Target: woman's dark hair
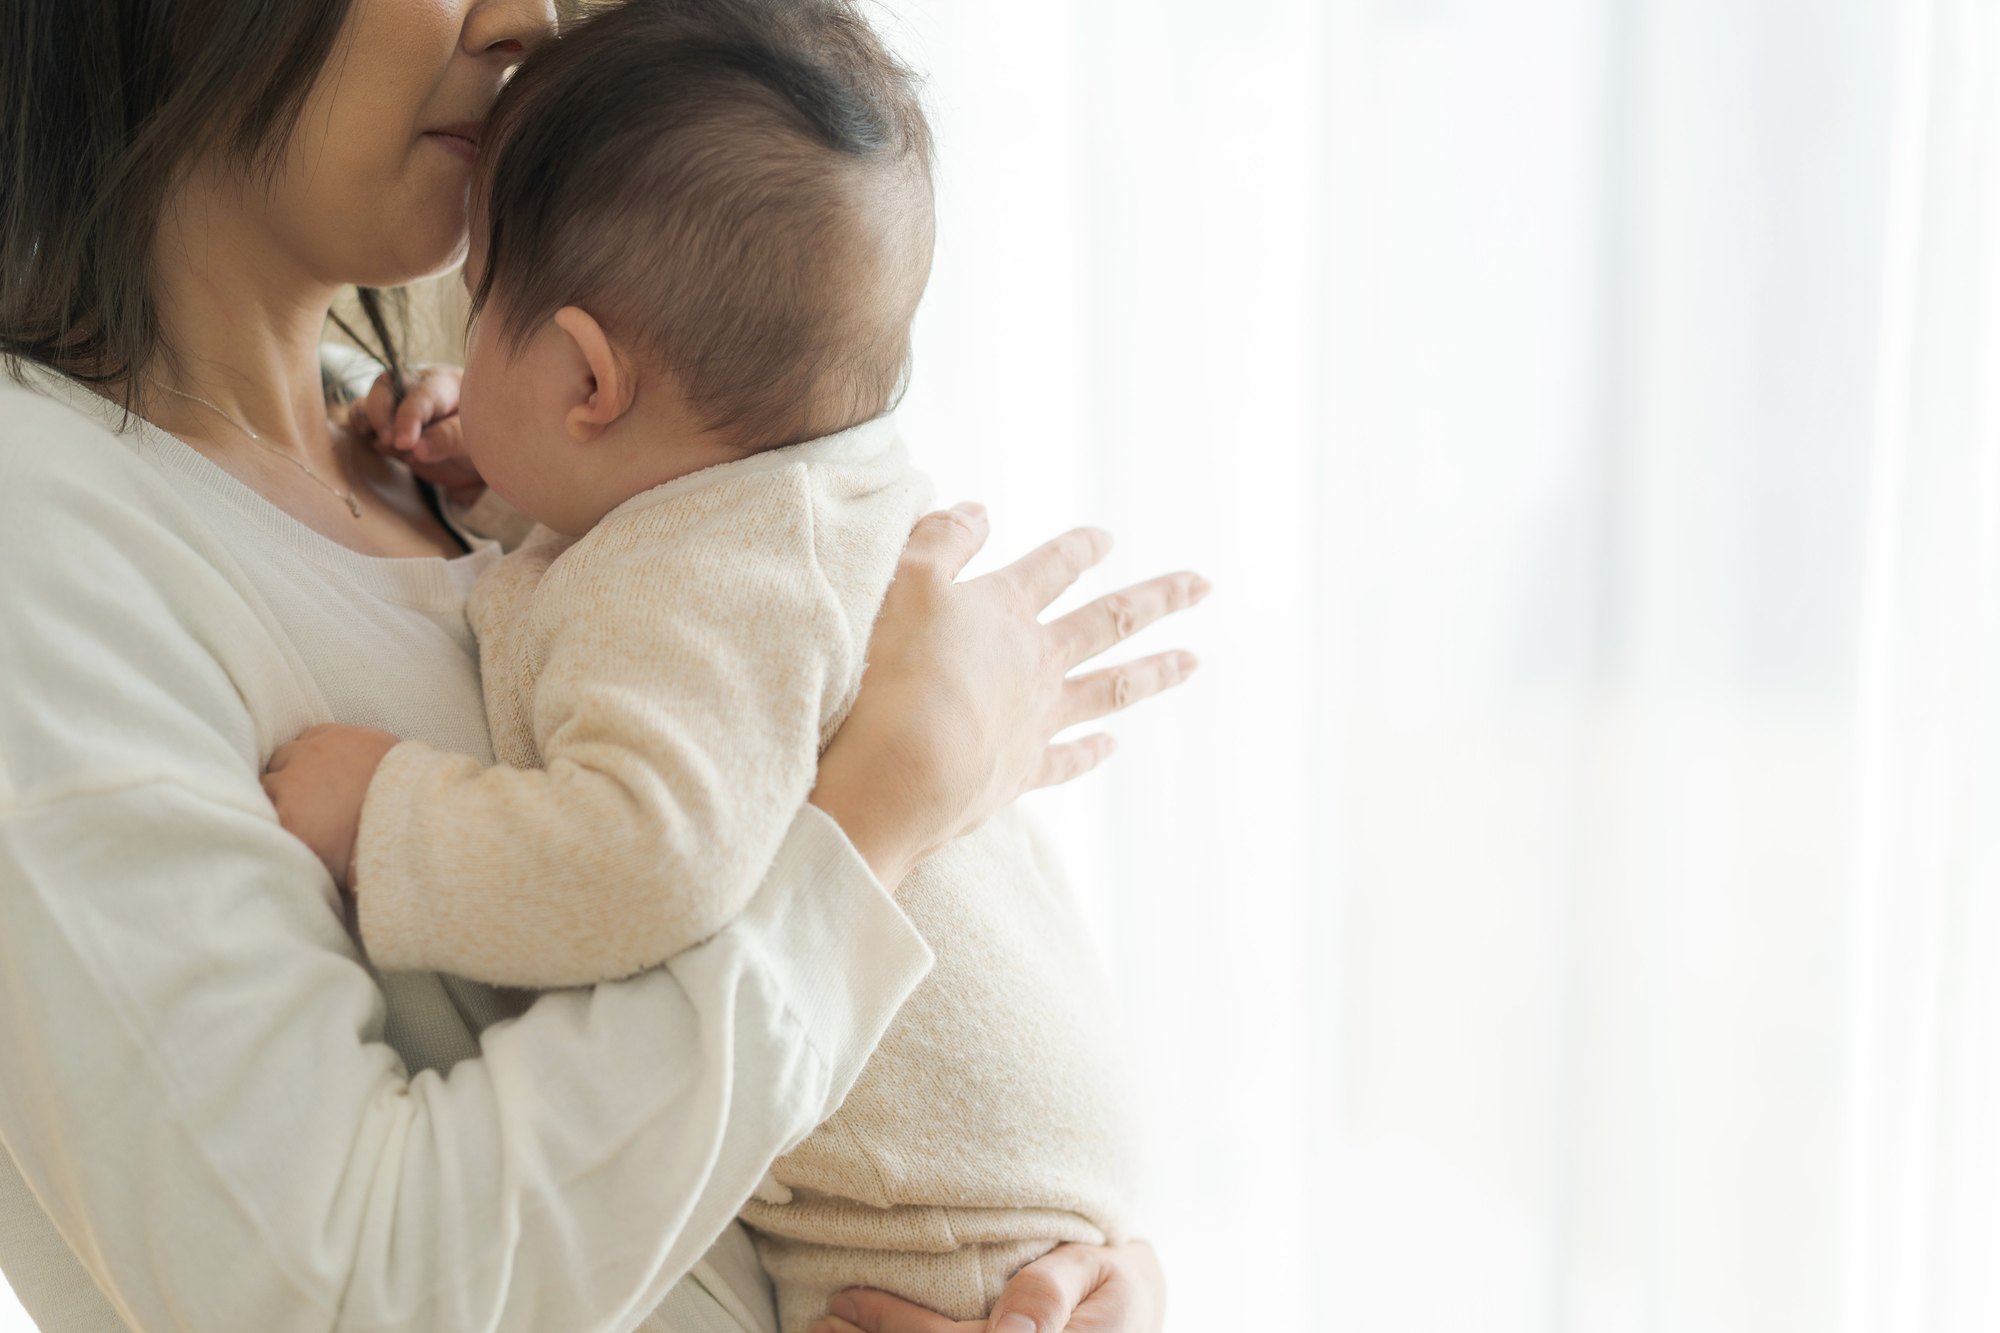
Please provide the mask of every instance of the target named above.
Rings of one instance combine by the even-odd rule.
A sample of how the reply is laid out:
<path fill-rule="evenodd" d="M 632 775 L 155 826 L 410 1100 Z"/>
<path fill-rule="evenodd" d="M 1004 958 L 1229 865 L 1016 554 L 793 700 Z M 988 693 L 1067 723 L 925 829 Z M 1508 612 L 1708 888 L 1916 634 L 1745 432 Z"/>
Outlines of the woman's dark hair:
<path fill-rule="evenodd" d="M 216 149 L 245 173 L 269 170 L 282 152 L 314 80 L 335 46 L 352 0 L 0 0 L 0 355 L 37 362 L 91 384 L 122 385 L 129 405 L 136 378 L 174 350 L 166 346 L 152 286 L 152 252 L 160 214 L 180 174 L 197 154 Z M 385 363 L 400 371 L 381 294 L 363 289 L 362 302 Z"/>

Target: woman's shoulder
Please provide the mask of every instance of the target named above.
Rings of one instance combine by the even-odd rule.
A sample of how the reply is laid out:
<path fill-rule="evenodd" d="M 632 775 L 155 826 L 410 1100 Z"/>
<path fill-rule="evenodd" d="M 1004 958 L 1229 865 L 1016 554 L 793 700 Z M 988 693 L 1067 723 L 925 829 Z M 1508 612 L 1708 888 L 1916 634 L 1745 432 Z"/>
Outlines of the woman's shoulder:
<path fill-rule="evenodd" d="M 94 406 L 82 401 L 89 391 L 37 369 L 0 368 L 0 501 L 10 512 L 0 530 L 0 541 L 5 541 L 10 528 L 39 516 L 48 521 L 61 521 L 78 503 L 109 492 L 143 505 L 156 498 L 161 508 L 171 507 L 171 488 L 141 456 L 135 436 L 113 428 L 118 408 L 102 399 Z"/>
<path fill-rule="evenodd" d="M 114 430 L 116 408 L 106 402 L 102 413 L 76 401 L 80 388 L 65 396 L 0 374 L 0 563 L 8 572 L 3 595 L 20 602 L 64 601 L 79 595 L 79 582 L 128 601 L 136 611 L 153 599 L 175 600 L 175 592 L 191 578 L 201 582 L 222 556 L 213 532 L 157 467 L 145 459 L 137 432 Z"/>
<path fill-rule="evenodd" d="M 114 772 L 240 769 L 264 747 L 268 730 L 296 729 L 301 702 L 289 662 L 251 598 L 231 552 L 126 435 L 89 411 L 0 374 L 0 586 L 0 804 L 105 780 Z"/>

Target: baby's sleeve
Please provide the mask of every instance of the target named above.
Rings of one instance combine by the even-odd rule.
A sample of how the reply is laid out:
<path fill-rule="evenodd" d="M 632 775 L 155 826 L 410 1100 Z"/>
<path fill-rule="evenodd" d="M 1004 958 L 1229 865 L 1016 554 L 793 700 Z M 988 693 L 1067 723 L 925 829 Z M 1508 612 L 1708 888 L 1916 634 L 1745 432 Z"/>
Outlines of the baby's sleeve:
<path fill-rule="evenodd" d="M 357 847 L 355 887 L 362 939 L 383 970 L 439 970 L 499 985 L 546 987 L 589 984 L 637 973 L 716 933 L 746 906 L 814 782 L 822 725 L 859 666 L 854 631 L 813 556 L 810 507 L 793 503 L 782 476 L 761 478 L 760 494 L 710 498 L 705 519 L 691 523 L 668 506 L 623 517 L 580 544 L 541 582 L 539 614 L 558 616 L 533 693 L 533 730 L 543 767 L 482 769 L 472 761 L 406 742 L 386 756 L 367 793 Z"/>

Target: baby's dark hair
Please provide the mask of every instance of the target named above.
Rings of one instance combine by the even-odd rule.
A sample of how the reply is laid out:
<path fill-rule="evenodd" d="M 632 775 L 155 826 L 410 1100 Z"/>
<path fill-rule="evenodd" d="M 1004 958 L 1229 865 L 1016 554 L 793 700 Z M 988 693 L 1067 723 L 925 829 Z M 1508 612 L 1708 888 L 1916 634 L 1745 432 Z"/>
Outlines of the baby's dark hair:
<path fill-rule="evenodd" d="M 931 142 L 912 74 L 894 58 L 849 0 L 626 0 L 591 13 L 528 57 L 498 100 L 482 138 L 474 188 L 484 196 L 484 254 L 472 311 L 501 319 L 502 339 L 517 347 L 561 307 L 575 304 L 672 374 L 705 424 L 748 451 L 796 442 L 872 418 L 893 406 L 908 373 L 910 320 L 927 278 L 931 254 Z"/>

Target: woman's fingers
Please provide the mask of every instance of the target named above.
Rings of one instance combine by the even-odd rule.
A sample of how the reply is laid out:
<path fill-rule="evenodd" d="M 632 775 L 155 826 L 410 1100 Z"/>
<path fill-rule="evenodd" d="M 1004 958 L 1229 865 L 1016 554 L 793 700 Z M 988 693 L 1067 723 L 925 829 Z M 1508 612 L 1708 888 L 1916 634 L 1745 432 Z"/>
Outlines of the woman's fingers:
<path fill-rule="evenodd" d="M 1185 681 L 1200 665 L 1192 653 L 1176 650 L 1078 677 L 1065 683 L 1063 728 L 1107 715 Z M 1111 736 L 1100 733 L 1046 747 L 1039 770 L 1024 790 L 1064 784 L 1093 770 L 1115 752 L 1116 742 Z"/>
<path fill-rule="evenodd" d="M 832 1302 L 833 1317 L 813 1326 L 816 1333 L 893 1333 L 983 1333 L 988 1326 L 986 1321 L 956 1322 L 882 1291 L 870 1289 L 854 1289 L 837 1295 Z"/>
<path fill-rule="evenodd" d="M 1014 590 L 1030 608 L 1038 613 L 1070 586 L 1087 570 L 1097 564 L 1109 554 L 1113 544 L 1112 536 L 1102 529 L 1086 527 L 1072 530 L 1044 544 L 994 575 Z"/>
<path fill-rule="evenodd" d="M 1206 579 L 1189 571 L 1161 576 L 1107 595 L 1053 621 L 1049 627 L 1064 662 L 1072 667 L 1094 657 L 1166 615 L 1181 611 L 1205 599 L 1212 587 Z"/>
<path fill-rule="evenodd" d="M 1116 752 L 1116 740 L 1107 734 L 1096 734 L 1074 741 L 1048 745 L 1044 752 L 1041 766 L 1024 791 L 1066 783 L 1091 771 Z"/>
<path fill-rule="evenodd" d="M 1105 1250 L 1095 1246 L 1063 1245 L 1020 1270 L 1007 1282 L 990 1315 L 988 1326 L 995 1333 L 1059 1333 L 1068 1325 L 1071 1315 L 1109 1276 Z"/>
<path fill-rule="evenodd" d="M 921 518 L 913 529 L 902 558 L 904 562 L 929 568 L 948 582 L 954 580 L 985 543 L 990 530 L 984 506 L 967 500 L 947 510 L 934 512 Z"/>
<path fill-rule="evenodd" d="M 1200 660 L 1186 650 L 1173 650 L 1073 678 L 1065 683 L 1061 727 L 1067 727 L 1100 718 L 1182 683 L 1198 669 Z"/>

